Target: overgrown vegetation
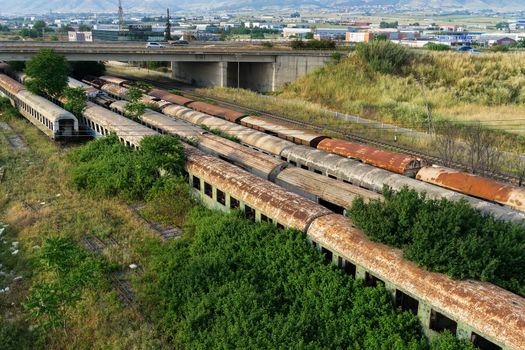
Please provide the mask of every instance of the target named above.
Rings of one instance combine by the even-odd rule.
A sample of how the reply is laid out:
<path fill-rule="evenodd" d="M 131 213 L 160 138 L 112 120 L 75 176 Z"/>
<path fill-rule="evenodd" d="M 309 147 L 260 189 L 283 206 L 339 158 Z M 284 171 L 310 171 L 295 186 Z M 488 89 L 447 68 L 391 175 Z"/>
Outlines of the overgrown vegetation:
<path fill-rule="evenodd" d="M 239 143 L 241 142 L 239 138 L 233 135 L 228 134 L 225 132 L 221 130 L 217 129 L 209 128 L 207 125 L 201 124 L 200 127 L 205 130 L 213 134 L 229 140 L 234 142 Z"/>
<path fill-rule="evenodd" d="M 313 39 L 311 40 L 306 41 L 300 40 L 296 40 L 292 41 L 290 45 L 293 49 L 298 50 L 305 49 L 316 50 L 331 49 L 335 49 L 337 44 L 333 41 L 324 39 L 320 40 Z"/>
<path fill-rule="evenodd" d="M 71 160 L 74 165 L 72 172 L 72 183 L 77 189 L 85 191 L 96 197 L 103 197 L 116 196 L 130 200 L 141 200 L 148 194 L 149 190 L 162 183 L 164 177 L 172 176 L 177 177 L 182 176 L 184 172 L 184 160 L 183 147 L 178 139 L 167 136 L 152 136 L 146 137 L 141 141 L 139 151 L 134 151 L 119 142 L 117 136 L 113 135 L 105 138 L 98 139 L 71 153 Z"/>
<path fill-rule="evenodd" d="M 146 109 L 146 105 L 141 101 L 143 95 L 143 91 L 139 88 L 135 86 L 128 87 L 126 94 L 126 99 L 128 102 L 125 106 L 125 112 L 126 116 L 131 118 L 137 122 L 142 114 L 143 115 Z"/>
<path fill-rule="evenodd" d="M 290 230 L 279 230 L 272 225 L 251 223 L 238 213 L 224 214 L 199 208 L 193 210 L 186 223 L 187 233 L 182 239 L 164 244 L 152 241 L 145 248 L 150 258 L 144 277 L 143 292 L 149 306 L 153 309 L 153 318 L 168 343 L 177 348 L 254 348 L 258 349 L 297 348 L 343 348 L 376 349 L 396 348 L 411 349 L 467 349 L 472 347 L 447 334 L 429 347 L 421 333 L 417 318 L 410 313 L 397 311 L 392 305 L 391 297 L 383 287 L 366 289 L 360 281 L 351 279 L 333 265 L 325 263 L 323 256 L 310 246 L 301 232 Z"/>
<path fill-rule="evenodd" d="M 350 210 L 350 214 L 354 223 L 364 231 L 372 240 L 384 243 L 402 249 L 406 258 L 429 270 L 444 273 L 454 278 L 468 278 L 491 282 L 525 297 L 525 230 L 522 226 L 497 220 L 490 216 L 483 215 L 464 201 L 452 202 L 446 199 L 438 200 L 426 199 L 425 195 L 405 188 L 397 193 L 385 187 L 383 202 L 373 200 L 366 204 L 361 198 L 355 200 Z"/>
<path fill-rule="evenodd" d="M 66 323 L 68 322 L 67 309 L 76 305 L 82 297 L 87 286 L 93 291 L 105 290 L 109 289 L 109 283 L 106 275 L 110 268 L 107 262 L 100 257 L 88 253 L 82 249 L 69 237 L 62 237 L 58 236 L 46 238 L 39 254 L 35 267 L 39 273 L 46 276 L 46 280 L 36 282 L 32 285 L 27 299 L 23 304 L 27 311 L 29 316 L 43 332 L 60 328 L 67 328 Z"/>

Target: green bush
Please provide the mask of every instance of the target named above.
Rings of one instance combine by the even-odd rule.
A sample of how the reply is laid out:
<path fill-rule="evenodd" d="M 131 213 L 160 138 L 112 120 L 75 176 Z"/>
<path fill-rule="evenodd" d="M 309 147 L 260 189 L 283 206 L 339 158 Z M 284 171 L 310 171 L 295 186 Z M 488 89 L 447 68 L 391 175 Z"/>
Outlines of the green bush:
<path fill-rule="evenodd" d="M 360 198 L 355 200 L 350 210 L 350 214 L 354 222 L 373 240 L 403 249 L 404 257 L 430 270 L 447 274 L 452 277 L 463 279 L 468 278 L 491 282 L 525 297 L 525 229 L 521 226 L 498 220 L 482 214 L 463 201 L 453 202 L 445 199 L 439 200 L 428 200 L 425 195 L 405 188 L 398 192 L 385 188 L 384 192 L 385 202 L 371 201 L 367 204 Z"/>
<path fill-rule="evenodd" d="M 508 52 L 510 50 L 508 46 L 504 45 L 495 45 L 490 48 L 490 51 L 495 52 Z"/>
<path fill-rule="evenodd" d="M 450 50 L 450 46 L 445 44 L 442 44 L 430 42 L 424 45 L 425 47 L 426 48 L 433 51 L 448 51 Z"/>
<path fill-rule="evenodd" d="M 163 332 L 166 341 L 171 347 L 193 349 L 228 348 L 278 349 L 283 348 L 333 349 L 340 348 L 365 349 L 428 349 L 417 318 L 408 312 L 400 312 L 393 307 L 391 297 L 384 287 L 372 288 L 364 287 L 361 281 L 353 280 L 332 264 L 326 264 L 322 255 L 311 246 L 302 233 L 292 230 L 279 230 L 272 225 L 253 223 L 236 214 L 225 214 L 200 208 L 192 210 L 187 224 L 188 234 L 181 239 L 167 243 L 149 242 L 145 249 L 150 257 L 145 270 L 142 297 L 153 310 L 153 319 Z M 465 343 L 449 337 L 432 344 L 431 349 L 466 349 L 470 347 Z"/>
<path fill-rule="evenodd" d="M 292 48 L 297 50 L 302 49 L 320 50 L 327 49 L 335 49 L 336 45 L 334 41 L 330 40 L 322 39 L 324 40 L 317 40 L 312 40 L 306 41 L 300 40 L 296 40 L 292 41 L 290 45 L 291 45 Z"/>
<path fill-rule="evenodd" d="M 368 43 L 359 43 L 356 47 L 356 52 L 358 57 L 367 64 L 370 69 L 377 72 L 386 73 L 399 73 L 404 66 L 409 63 L 411 59 L 411 55 L 407 49 L 401 46 L 388 41 L 373 41 Z"/>
<path fill-rule="evenodd" d="M 178 177 L 184 175 L 184 160 L 183 147 L 178 139 L 167 136 L 152 136 L 146 137 L 142 140 L 138 151 L 134 151 L 130 148 L 120 143 L 117 136 L 113 135 L 106 138 L 101 138 L 91 142 L 75 151 L 70 155 L 74 166 L 72 170 L 72 183 L 77 189 L 86 191 L 95 196 L 117 196 L 127 199 L 143 199 L 151 188 L 164 176 L 173 176 Z"/>

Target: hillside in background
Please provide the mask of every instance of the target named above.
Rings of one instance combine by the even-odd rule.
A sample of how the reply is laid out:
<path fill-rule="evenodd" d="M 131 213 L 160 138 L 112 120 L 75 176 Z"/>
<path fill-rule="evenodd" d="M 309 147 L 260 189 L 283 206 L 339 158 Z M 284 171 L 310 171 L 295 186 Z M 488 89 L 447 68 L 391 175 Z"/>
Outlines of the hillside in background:
<path fill-rule="evenodd" d="M 519 134 L 525 135 L 523 125 L 525 121 L 525 54 L 519 53 L 470 55 L 453 52 L 416 55 L 415 59 L 396 74 L 386 74 L 373 71 L 353 53 L 336 64 L 329 64 L 313 72 L 284 88 L 280 97 L 305 99 L 339 111 L 405 126 L 422 129 L 427 118 L 426 97 L 436 119 L 451 119 L 466 122 L 480 121 L 488 126 Z"/>
<path fill-rule="evenodd" d="M 123 0 L 123 6 L 126 13 L 162 13 L 167 6 L 174 11 L 181 10 L 236 10 L 251 9 L 255 10 L 274 9 L 288 9 L 292 10 L 304 8 L 318 8 L 322 9 L 351 7 L 352 6 L 377 6 L 392 5 L 405 9 L 426 9 L 433 8 L 438 9 L 461 10 L 466 9 L 471 10 L 490 9 L 502 11 L 507 10 L 525 10 L 525 2 L 519 0 L 411 0 L 407 2 L 398 0 L 342 0 L 331 2 L 315 0 L 227 0 L 211 2 L 203 0 L 197 0 L 193 1 L 185 0 L 175 2 L 168 0 Z M 118 1 L 93 0 L 3 0 L 0 14 L 19 14 L 55 12 L 68 12 L 72 13 L 85 12 L 116 12 Z"/>

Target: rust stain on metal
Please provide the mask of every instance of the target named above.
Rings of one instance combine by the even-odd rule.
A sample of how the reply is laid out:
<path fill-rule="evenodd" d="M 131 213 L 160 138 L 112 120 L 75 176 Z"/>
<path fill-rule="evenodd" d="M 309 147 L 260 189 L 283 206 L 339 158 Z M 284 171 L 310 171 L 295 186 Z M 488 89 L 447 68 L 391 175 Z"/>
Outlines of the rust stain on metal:
<path fill-rule="evenodd" d="M 417 174 L 416 179 L 434 184 L 470 195 L 510 206 L 521 211 L 525 211 L 525 206 L 523 203 L 525 200 L 525 190 L 517 187 L 479 176 L 444 167 L 434 166 L 428 166 L 422 168 Z"/>
<path fill-rule="evenodd" d="M 182 96 L 181 96 L 168 92 L 168 91 L 156 88 L 154 88 L 148 92 L 148 94 L 155 97 L 163 100 L 169 102 L 180 105 L 185 105 L 195 101 Z"/>
<path fill-rule="evenodd" d="M 15 95 L 20 91 L 25 89 L 25 87 L 20 83 L 4 74 L 0 74 L 0 85 L 8 92 L 14 95 Z"/>
<path fill-rule="evenodd" d="M 431 304 L 436 310 L 443 312 L 456 321 L 469 325 L 479 334 L 490 337 L 512 349 L 525 349 L 525 299 L 510 292 L 489 283 L 469 280 L 453 280 L 445 275 L 426 271 L 418 267 L 413 263 L 403 259 L 401 251 L 394 249 L 382 244 L 372 242 L 358 229 L 353 226 L 350 220 L 339 215 L 331 215 L 318 218 L 313 222 L 308 231 L 308 235 L 323 246 L 363 267 L 379 278 L 392 283 L 398 288 L 414 296 L 421 301 Z"/>
<path fill-rule="evenodd" d="M 125 98 L 128 89 L 112 83 L 106 83 L 108 84 L 104 84 L 101 88 L 101 90 L 108 92 L 109 94 L 123 98 Z"/>
<path fill-rule="evenodd" d="M 391 171 L 396 173 L 403 174 L 420 168 L 421 164 L 419 159 L 406 155 L 379 149 L 370 147 L 344 140 L 332 139 L 325 139 L 320 142 L 317 148 L 321 150 L 347 157 L 360 160 L 365 163 Z"/>
<path fill-rule="evenodd" d="M 209 104 L 204 102 L 196 101 L 197 102 L 192 102 L 187 106 L 200 112 L 205 113 L 225 119 L 232 122 L 236 122 L 240 118 L 246 116 L 246 114 L 221 107 Z"/>
<path fill-rule="evenodd" d="M 283 225 L 297 229 L 304 232 L 311 221 L 319 216 L 331 214 L 330 211 L 313 202 L 293 193 L 287 191 L 280 187 L 214 157 L 207 155 L 191 146 L 185 145 L 188 171 L 225 192 L 229 193 L 234 197 L 241 200 L 251 207 L 276 220 Z"/>

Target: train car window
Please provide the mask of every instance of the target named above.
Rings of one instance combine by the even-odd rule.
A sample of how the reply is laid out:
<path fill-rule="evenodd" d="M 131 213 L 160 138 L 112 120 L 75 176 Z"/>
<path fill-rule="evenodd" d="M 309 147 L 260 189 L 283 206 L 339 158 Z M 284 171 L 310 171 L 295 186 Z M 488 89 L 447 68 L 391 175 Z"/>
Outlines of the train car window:
<path fill-rule="evenodd" d="M 249 206 L 247 205 L 245 205 L 245 215 L 249 220 L 254 221 L 255 221 L 255 210 Z"/>
<path fill-rule="evenodd" d="M 352 184 L 350 181 L 344 180 L 343 181 L 343 182 L 348 184 Z"/>
<path fill-rule="evenodd" d="M 195 176 L 193 176 L 192 183 L 192 187 L 200 191 L 201 189 L 201 185 L 200 178 L 199 178 Z"/>
<path fill-rule="evenodd" d="M 395 298 L 395 303 L 397 307 L 401 308 L 401 310 L 405 311 L 409 311 L 413 313 L 416 316 L 418 312 L 419 302 L 418 300 L 408 295 L 401 291 L 396 289 Z"/>
<path fill-rule="evenodd" d="M 375 287 L 379 284 L 377 283 L 382 283 L 384 286 L 384 281 L 371 274 L 368 272 L 366 272 L 365 277 L 365 285 L 372 287 Z"/>
<path fill-rule="evenodd" d="M 328 209 L 333 211 L 335 213 L 343 215 L 344 213 L 345 208 L 336 204 L 333 203 L 325 200 L 321 198 L 319 198 L 318 201 L 318 203 Z"/>
<path fill-rule="evenodd" d="M 332 179 L 337 179 L 337 177 L 332 175 L 328 174 L 328 177 Z"/>
<path fill-rule="evenodd" d="M 322 171 L 315 169 L 314 168 L 314 173 L 321 174 L 322 176 Z"/>
<path fill-rule="evenodd" d="M 433 330 L 438 332 L 442 332 L 448 329 L 455 336 L 457 332 L 457 322 L 456 322 L 442 314 L 432 309 L 431 308 L 431 312 L 430 323 L 429 328 Z"/>
<path fill-rule="evenodd" d="M 500 350 L 503 349 L 499 346 L 491 342 L 490 341 L 474 332 L 472 332 L 471 340 L 473 343 L 473 345 L 482 350 Z"/>
<path fill-rule="evenodd" d="M 270 219 L 265 215 L 261 213 L 261 222 L 270 222 Z"/>
<path fill-rule="evenodd" d="M 301 164 L 301 168 L 307 170 L 309 169 L 308 166 L 307 166 L 303 164 Z"/>
<path fill-rule="evenodd" d="M 291 161 L 290 159 L 289 163 L 294 166 L 297 166 L 297 163 L 295 161 Z"/>
<path fill-rule="evenodd" d="M 341 257 L 338 257 L 338 266 L 343 269 L 344 272 L 348 275 L 353 277 L 354 279 L 356 276 L 356 265 L 345 259 Z"/>
<path fill-rule="evenodd" d="M 230 208 L 233 209 L 238 209 L 240 206 L 240 201 L 235 198 L 230 196 Z"/>
<path fill-rule="evenodd" d="M 281 160 L 286 161 L 287 161 L 287 158 L 283 156 L 281 156 Z"/>
<path fill-rule="evenodd" d="M 328 249 L 324 247 L 321 248 L 321 253 L 324 255 L 327 262 L 331 262 L 333 257 L 333 253 Z"/>
<path fill-rule="evenodd" d="M 223 205 L 226 205 L 226 197 L 224 192 L 218 189 L 216 189 L 217 193 L 217 202 L 218 202 Z"/>
<path fill-rule="evenodd" d="M 284 229 L 285 228 L 282 224 L 278 223 L 277 224 L 277 228 L 280 229 Z"/>
<path fill-rule="evenodd" d="M 204 191 L 205 195 L 206 195 L 211 198 L 213 197 L 213 191 L 212 187 L 209 183 L 205 182 L 204 183 Z"/>

